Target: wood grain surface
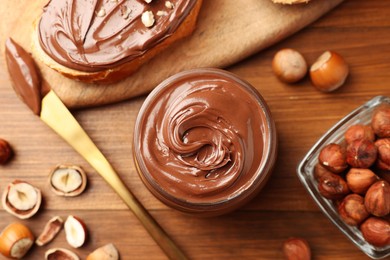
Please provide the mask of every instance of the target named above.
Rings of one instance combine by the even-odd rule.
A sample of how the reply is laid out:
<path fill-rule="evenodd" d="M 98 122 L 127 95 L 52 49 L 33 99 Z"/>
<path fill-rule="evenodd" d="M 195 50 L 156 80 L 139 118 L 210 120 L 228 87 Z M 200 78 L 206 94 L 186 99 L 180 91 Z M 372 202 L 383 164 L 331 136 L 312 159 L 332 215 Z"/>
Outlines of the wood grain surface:
<path fill-rule="evenodd" d="M 131 98 L 148 92 L 164 79 L 171 75 L 184 69 L 200 67 L 225 67 L 245 58 L 301 29 L 343 1 L 340 0 L 314 1 L 307 5 L 286 6 L 274 4 L 269 0 L 247 0 L 235 1 L 213 0 L 204 2 L 199 16 L 197 28 L 192 36 L 176 44 L 156 57 L 140 69 L 137 73 L 126 79 L 117 83 L 108 85 L 83 84 L 66 78 L 41 63 L 37 56 L 37 61 L 45 78 L 60 97 L 69 107 L 80 107 L 93 106 L 111 103 Z M 27 49 L 31 51 L 31 40 L 34 34 L 33 21 L 37 20 L 41 12 L 42 7 L 48 0 L 24 1 L 6 0 L 5 6 L 0 8 L 0 14 L 3 19 L 3 28 L 0 38 L 0 42 L 4 42 L 5 37 L 12 37 Z"/>
<path fill-rule="evenodd" d="M 334 226 L 321 212 L 299 181 L 296 174 L 296 167 L 305 154 L 321 135 L 349 112 L 377 95 L 390 95 L 390 1 L 346 1 L 314 23 L 288 38 L 226 69 L 245 79 L 258 89 L 268 103 L 276 123 L 279 140 L 279 148 L 276 166 L 269 181 L 260 194 L 244 207 L 233 213 L 216 218 L 202 219 L 183 215 L 165 206 L 152 196 L 139 179 L 133 163 L 132 144 L 134 122 L 144 97 L 140 97 L 114 104 L 74 111 L 75 116 L 114 166 L 126 184 L 161 225 L 191 259 L 282 259 L 281 244 L 288 237 L 299 236 L 307 239 L 312 249 L 313 259 L 369 259 Z M 4 190 L 7 184 L 15 179 L 26 180 L 43 190 L 44 203 L 38 214 L 31 219 L 23 221 L 37 236 L 47 220 L 56 214 L 65 217 L 71 214 L 78 216 L 84 220 L 88 228 L 89 238 L 85 246 L 74 250 L 83 259 L 95 248 L 111 242 L 119 249 L 122 259 L 167 259 L 163 253 L 119 198 L 93 169 L 60 138 L 56 135 L 22 104 L 13 91 L 5 68 L 1 62 L 0 77 L 0 137 L 9 141 L 15 150 L 15 156 L 9 164 L 0 167 L 0 193 Z M 331 49 L 342 54 L 350 65 L 350 75 L 345 85 L 334 93 L 322 93 L 313 88 L 308 77 L 293 86 L 280 83 L 273 75 L 270 64 L 275 51 L 285 47 L 291 47 L 301 51 L 310 64 L 324 51 Z M 78 164 L 88 172 L 89 183 L 85 193 L 75 198 L 65 198 L 54 195 L 48 188 L 47 178 L 52 167 L 60 163 Z M 24 259 L 42 259 L 45 251 L 53 247 L 70 248 L 63 232 L 50 244 L 43 247 L 34 247 Z M 10 223 L 19 220 L 7 213 L 0 206 L 0 230 Z M 1 29 L 7 32 L 18 23 L 1 24 Z M 27 2 L 14 0 L 21 6 Z"/>

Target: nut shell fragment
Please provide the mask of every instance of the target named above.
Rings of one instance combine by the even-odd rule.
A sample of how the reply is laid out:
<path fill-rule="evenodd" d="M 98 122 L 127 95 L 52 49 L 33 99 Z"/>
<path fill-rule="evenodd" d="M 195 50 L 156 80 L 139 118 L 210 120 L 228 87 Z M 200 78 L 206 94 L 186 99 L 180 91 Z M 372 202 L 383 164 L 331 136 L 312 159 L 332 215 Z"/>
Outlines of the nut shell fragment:
<path fill-rule="evenodd" d="M 9 183 L 3 193 L 2 198 L 2 204 L 4 209 L 9 213 L 21 219 L 27 219 L 31 217 L 36 214 L 40 207 L 42 199 L 41 191 L 37 188 L 30 184 L 24 181 L 16 180 L 11 183 Z"/>
<path fill-rule="evenodd" d="M 49 177 L 50 187 L 54 193 L 60 196 L 72 197 L 80 195 L 85 189 L 87 184 L 87 177 L 84 171 L 81 167 L 70 165 L 57 165 L 51 172 Z"/>
<path fill-rule="evenodd" d="M 47 244 L 52 241 L 62 228 L 63 226 L 63 222 L 64 222 L 62 218 L 58 216 L 54 216 L 56 217 L 51 218 L 46 224 L 42 232 L 37 239 L 35 243 L 39 246 L 42 246 Z"/>
<path fill-rule="evenodd" d="M 110 243 L 98 248 L 90 254 L 87 256 L 86 260 L 117 260 L 119 259 L 119 255 L 118 251 L 115 246 L 111 243 Z"/>
<path fill-rule="evenodd" d="M 79 260 L 80 258 L 73 252 L 67 249 L 61 248 L 52 248 L 54 249 L 49 249 L 45 254 L 45 259 L 48 260 Z"/>

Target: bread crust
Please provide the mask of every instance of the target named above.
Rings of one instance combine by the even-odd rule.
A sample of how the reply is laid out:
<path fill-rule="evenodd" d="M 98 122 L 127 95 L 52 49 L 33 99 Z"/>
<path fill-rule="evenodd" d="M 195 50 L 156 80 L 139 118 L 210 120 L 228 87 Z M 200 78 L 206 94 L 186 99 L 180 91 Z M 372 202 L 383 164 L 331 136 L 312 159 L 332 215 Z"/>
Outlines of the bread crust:
<path fill-rule="evenodd" d="M 151 59 L 174 43 L 192 34 L 195 29 L 198 15 L 202 5 L 202 0 L 197 0 L 195 5 L 193 8 L 174 33 L 147 51 L 142 55 L 130 61 L 109 69 L 93 72 L 88 72 L 69 68 L 60 64 L 50 57 L 41 47 L 39 40 L 38 30 L 39 18 L 35 23 L 32 38 L 32 51 L 33 55 L 46 65 L 52 69 L 69 78 L 87 83 L 95 83 L 108 84 L 117 82 L 129 76 L 134 73 L 143 65 Z"/>

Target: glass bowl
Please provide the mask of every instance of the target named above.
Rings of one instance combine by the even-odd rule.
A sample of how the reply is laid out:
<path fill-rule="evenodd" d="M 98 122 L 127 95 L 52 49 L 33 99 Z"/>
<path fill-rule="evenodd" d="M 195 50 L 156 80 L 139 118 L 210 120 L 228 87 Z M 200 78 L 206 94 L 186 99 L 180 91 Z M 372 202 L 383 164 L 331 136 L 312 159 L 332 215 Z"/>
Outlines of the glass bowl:
<path fill-rule="evenodd" d="M 319 192 L 317 186 L 317 182 L 314 177 L 313 172 L 315 166 L 318 162 L 318 156 L 322 148 L 329 143 L 341 143 L 344 138 L 344 134 L 348 127 L 355 124 L 368 124 L 371 120 L 372 114 L 375 108 L 384 103 L 390 103 L 390 98 L 383 96 L 377 96 L 348 114 L 323 135 L 309 151 L 304 157 L 297 167 L 297 172 L 299 179 L 321 210 L 350 240 L 368 256 L 374 259 L 379 259 L 390 255 L 390 246 L 382 247 L 376 247 L 366 242 L 358 228 L 346 224 L 339 215 L 337 209 L 332 201 L 323 197 Z"/>

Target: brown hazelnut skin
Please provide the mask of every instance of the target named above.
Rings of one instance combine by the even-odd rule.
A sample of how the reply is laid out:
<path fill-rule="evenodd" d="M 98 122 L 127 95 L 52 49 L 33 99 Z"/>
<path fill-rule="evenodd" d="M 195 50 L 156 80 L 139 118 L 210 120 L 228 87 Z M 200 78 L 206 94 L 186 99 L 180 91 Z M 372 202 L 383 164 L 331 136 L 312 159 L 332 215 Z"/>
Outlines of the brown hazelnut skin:
<path fill-rule="evenodd" d="M 288 83 L 294 83 L 302 79 L 307 73 L 308 67 L 306 62 L 302 54 L 295 50 L 290 48 L 286 48 L 278 51 L 275 55 L 272 61 L 272 67 L 273 71 L 277 78 L 283 82 Z"/>
<path fill-rule="evenodd" d="M 344 221 L 346 223 L 349 225 L 353 226 L 357 226 L 361 223 L 367 218 L 368 218 L 370 214 L 365 207 L 364 202 L 364 198 L 361 196 L 357 194 L 349 194 L 342 200 L 338 207 L 338 211 L 340 216 Z"/>
<path fill-rule="evenodd" d="M 332 172 L 327 169 L 322 165 L 319 163 L 317 163 L 314 168 L 313 174 L 315 179 L 318 181 L 319 181 L 323 178 L 330 174 L 334 174 Z"/>
<path fill-rule="evenodd" d="M 368 168 L 372 165 L 373 165 L 377 158 L 377 148 L 373 142 L 368 140 L 360 139 L 354 141 L 347 145 L 346 153 L 347 155 L 347 163 L 351 166 L 355 168 Z"/>
<path fill-rule="evenodd" d="M 4 165 L 5 164 L 10 160 L 13 154 L 13 151 L 9 143 L 5 140 L 0 138 L 0 164 Z"/>
<path fill-rule="evenodd" d="M 321 195 L 328 199 L 335 200 L 341 199 L 345 196 L 350 193 L 350 191 L 346 182 L 341 176 L 332 173 L 321 178 L 318 183 L 318 189 Z"/>
<path fill-rule="evenodd" d="M 282 246 L 282 250 L 286 260 L 310 260 L 311 258 L 311 251 L 310 247 L 308 243 L 305 239 L 296 237 L 292 237 L 284 241 L 283 245 Z"/>
<path fill-rule="evenodd" d="M 345 150 L 341 145 L 333 143 L 330 143 L 323 147 L 321 150 L 318 158 L 320 163 L 327 169 L 334 173 L 341 173 L 348 167 L 346 159 L 346 152 Z"/>
<path fill-rule="evenodd" d="M 348 186 L 352 192 L 362 195 L 364 195 L 371 185 L 379 180 L 379 178 L 374 172 L 369 169 L 353 168 L 352 168 L 347 172 L 346 177 L 346 179 Z"/>
<path fill-rule="evenodd" d="M 356 124 L 349 127 L 344 134 L 345 140 L 348 143 L 350 143 L 355 140 L 362 139 L 366 139 L 372 141 L 376 140 L 375 139 L 375 134 L 371 126 L 369 125 Z"/>
<path fill-rule="evenodd" d="M 377 146 L 378 152 L 378 157 L 376 163 L 376 167 L 381 170 L 390 171 L 390 138 L 380 138 L 382 139 L 378 139 L 375 143 L 376 148 Z"/>
<path fill-rule="evenodd" d="M 388 215 L 390 212 L 390 187 L 389 183 L 384 180 L 380 180 L 371 185 L 369 189 L 367 190 L 364 203 L 366 208 L 371 214 L 375 216 L 382 217 Z"/>
<path fill-rule="evenodd" d="M 377 217 L 372 216 L 367 219 L 361 224 L 360 229 L 365 240 L 369 243 L 373 245 L 378 247 L 382 247 L 390 245 L 390 224 L 387 220 Z"/>
<path fill-rule="evenodd" d="M 390 104 L 382 104 L 382 105 L 376 108 L 372 116 L 371 125 L 375 133 L 379 138 L 383 138 L 390 137 Z"/>

